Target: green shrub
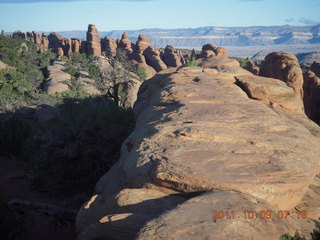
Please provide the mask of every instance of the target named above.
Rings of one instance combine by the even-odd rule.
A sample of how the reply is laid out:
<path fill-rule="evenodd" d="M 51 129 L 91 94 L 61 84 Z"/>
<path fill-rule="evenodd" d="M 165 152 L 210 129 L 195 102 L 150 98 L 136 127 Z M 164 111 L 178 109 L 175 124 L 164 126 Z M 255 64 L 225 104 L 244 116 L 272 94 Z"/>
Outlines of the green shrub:
<path fill-rule="evenodd" d="M 137 76 L 138 75 L 141 82 L 144 82 L 147 78 L 148 76 L 146 71 L 145 68 L 138 68 L 137 72 Z"/>
<path fill-rule="evenodd" d="M 249 62 L 248 59 L 239 58 L 237 59 L 240 65 L 240 67 L 244 68 L 247 64 Z"/>
<path fill-rule="evenodd" d="M 287 234 L 283 234 L 280 238 L 280 240 L 305 240 L 305 238 L 301 238 L 301 237 L 297 235 L 297 236 L 292 237 L 290 234 L 286 233 Z"/>
<path fill-rule="evenodd" d="M 21 159 L 28 160 L 33 151 L 37 148 L 35 140 L 35 129 L 31 125 L 31 124 L 24 120 L 24 116 L 18 114 L 14 114 L 6 120 L 0 122 L 0 136 L 1 134 L 0 143 L 0 154 L 5 155 L 13 155 Z"/>
<path fill-rule="evenodd" d="M 17 71 L 24 74 L 27 81 L 31 83 L 35 89 L 39 89 L 42 82 L 44 81 L 43 68 L 47 66 L 52 62 L 54 58 L 54 54 L 50 51 L 42 53 L 38 53 L 37 46 L 33 43 L 29 41 L 24 40 L 20 38 L 11 38 L 0 36 L 0 60 L 11 66 L 15 67 Z"/>
<path fill-rule="evenodd" d="M 194 67 L 198 66 L 198 62 L 197 64 L 196 59 L 197 58 L 193 57 L 189 59 L 188 59 L 185 65 L 183 66 L 186 67 Z"/>
<path fill-rule="evenodd" d="M 16 106 L 23 105 L 28 102 L 32 99 L 32 84 L 28 82 L 23 74 L 14 70 L 9 70 L 3 69 L 5 70 L 0 70 L 0 111 L 7 111 L 12 109 Z"/>
<path fill-rule="evenodd" d="M 83 100 L 65 99 L 64 103 L 59 106 L 60 114 L 53 120 L 42 128 L 47 130 L 41 134 L 43 145 L 39 146 L 39 150 L 35 152 L 30 160 L 30 170 L 34 176 L 34 183 L 41 188 L 48 189 L 54 194 L 58 194 L 70 195 L 78 193 L 83 193 L 90 194 L 97 181 L 112 165 L 118 159 L 120 148 L 122 143 L 132 130 L 134 125 L 133 114 L 131 109 L 119 108 L 113 103 L 100 96 L 99 98 L 88 98 Z"/>

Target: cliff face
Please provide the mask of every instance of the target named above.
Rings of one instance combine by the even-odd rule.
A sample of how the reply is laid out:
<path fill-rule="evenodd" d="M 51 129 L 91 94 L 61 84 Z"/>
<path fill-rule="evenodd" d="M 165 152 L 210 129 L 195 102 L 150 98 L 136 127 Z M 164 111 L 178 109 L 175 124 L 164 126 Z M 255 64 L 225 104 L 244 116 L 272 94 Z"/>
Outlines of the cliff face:
<path fill-rule="evenodd" d="M 191 67 L 163 70 L 153 78 L 143 83 L 139 90 L 138 99 L 134 107 L 136 118 L 136 129 L 123 144 L 120 159 L 100 180 L 96 186 L 96 193 L 80 210 L 77 217 L 78 240 L 111 239 L 137 239 L 141 240 L 178 239 L 250 239 L 261 240 L 278 239 L 281 234 L 288 232 L 292 234 L 298 229 L 302 234 L 310 233 L 315 227 L 314 220 L 320 217 L 319 198 L 319 180 L 316 176 L 320 171 L 320 128 L 304 115 L 301 97 L 284 82 L 276 79 L 256 76 L 241 68 L 237 62 L 231 59 L 213 56 L 209 58 L 197 60 L 201 67 Z M 244 211 L 252 211 L 252 217 L 268 211 L 273 216 L 269 219 L 254 218 L 250 220 Z M 285 210 L 291 212 L 287 219 L 279 219 L 278 213 Z M 308 221 L 301 219 L 301 212 L 308 210 Z M 227 210 L 230 218 L 225 217 Z"/>

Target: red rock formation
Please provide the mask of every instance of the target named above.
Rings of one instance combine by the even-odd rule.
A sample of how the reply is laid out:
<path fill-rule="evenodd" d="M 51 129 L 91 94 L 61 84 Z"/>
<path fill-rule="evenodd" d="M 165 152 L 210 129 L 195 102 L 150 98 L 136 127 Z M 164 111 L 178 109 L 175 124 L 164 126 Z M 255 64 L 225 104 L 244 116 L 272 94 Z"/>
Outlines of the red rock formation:
<path fill-rule="evenodd" d="M 71 48 L 72 52 L 79 53 L 80 53 L 81 43 L 82 42 L 78 39 L 76 39 L 72 38 L 71 40 L 72 50 Z"/>
<path fill-rule="evenodd" d="M 128 53 L 132 53 L 133 51 L 132 47 L 133 43 L 129 40 L 128 34 L 125 32 L 124 32 L 121 39 L 118 41 L 117 39 L 118 48 L 125 50 Z"/>
<path fill-rule="evenodd" d="M 303 74 L 304 78 L 304 83 L 303 87 L 304 91 L 304 99 L 305 112 L 308 117 L 313 120 L 319 124 L 320 124 L 320 78 L 315 75 L 315 73 L 309 70 Z"/>
<path fill-rule="evenodd" d="M 101 54 L 101 39 L 95 25 L 93 24 L 89 24 L 87 34 L 87 55 L 98 56 L 102 55 Z"/>
<path fill-rule="evenodd" d="M 287 83 L 288 86 L 293 88 L 296 94 L 301 96 L 302 99 L 303 95 L 303 75 L 299 63 L 297 59 L 294 55 L 284 52 L 273 52 L 266 56 L 265 60 L 261 64 L 259 75 L 261 76 L 279 79 Z"/>
<path fill-rule="evenodd" d="M 102 39 L 102 52 L 103 52 L 107 55 L 105 56 L 109 56 L 113 57 L 116 56 L 117 50 L 117 45 L 116 40 L 113 39 L 109 37 L 104 37 L 106 38 Z"/>
<path fill-rule="evenodd" d="M 144 35 L 140 35 L 139 34 L 138 39 L 136 43 L 136 52 L 137 52 L 142 54 L 144 50 L 148 48 L 150 46 L 152 46 L 150 39 L 146 36 Z"/>
<path fill-rule="evenodd" d="M 169 67 L 180 67 L 182 65 L 181 58 L 181 52 L 178 51 L 171 46 L 168 45 L 164 50 L 164 54 L 161 55 L 161 57 L 166 65 Z"/>
<path fill-rule="evenodd" d="M 228 53 L 227 49 L 220 47 L 216 47 L 215 45 L 211 44 L 207 44 L 202 47 L 202 51 L 201 55 L 203 58 L 207 58 L 212 56 L 216 56 L 224 58 L 226 58 L 228 57 Z"/>
<path fill-rule="evenodd" d="M 150 46 L 145 50 L 144 50 L 143 54 L 146 59 L 146 63 L 153 68 L 158 72 L 162 70 L 167 69 L 167 67 L 165 63 L 162 60 L 160 56 L 160 52 L 157 48 Z"/>

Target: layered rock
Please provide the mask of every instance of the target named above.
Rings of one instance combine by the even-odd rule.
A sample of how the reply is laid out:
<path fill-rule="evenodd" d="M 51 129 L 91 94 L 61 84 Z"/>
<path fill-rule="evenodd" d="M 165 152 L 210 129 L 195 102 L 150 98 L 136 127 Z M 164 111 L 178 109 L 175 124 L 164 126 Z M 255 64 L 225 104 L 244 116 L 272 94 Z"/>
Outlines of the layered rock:
<path fill-rule="evenodd" d="M 117 45 L 116 40 L 113 39 L 109 37 L 104 37 L 106 38 L 102 39 L 102 51 L 105 52 L 106 56 L 108 56 L 115 57 L 117 53 Z"/>
<path fill-rule="evenodd" d="M 52 33 L 50 33 L 48 37 L 49 43 L 49 47 L 59 56 L 69 56 L 69 55 L 72 51 L 72 40 L 67 38 L 65 38 L 61 35 L 58 34 L 54 32 Z"/>
<path fill-rule="evenodd" d="M 98 56 L 102 55 L 101 54 L 101 39 L 95 25 L 93 24 L 89 24 L 87 34 L 87 39 L 86 43 L 87 55 Z"/>
<path fill-rule="evenodd" d="M 24 33 L 20 31 L 15 31 L 12 35 L 12 37 L 18 37 L 28 41 L 30 41 L 36 44 L 39 52 L 44 52 L 49 50 L 49 42 L 48 37 L 43 33 L 41 36 L 40 34 L 33 31 L 31 32 Z"/>
<path fill-rule="evenodd" d="M 320 128 L 301 113 L 301 107 L 293 108 L 291 106 L 302 106 L 302 101 L 291 88 L 277 79 L 263 78 L 249 74 L 244 76 L 238 75 L 243 70 L 232 60 L 219 57 L 199 61 L 203 67 L 171 69 L 160 72 L 153 78 L 143 83 L 139 91 L 139 97 L 134 107 L 136 119 L 136 129 L 122 145 L 120 160 L 99 181 L 96 187 L 96 193 L 81 209 L 77 217 L 78 240 L 111 239 L 127 240 L 132 239 L 146 240 L 173 239 L 245 239 L 266 240 L 277 239 L 285 232 L 292 234 L 301 229 L 310 232 L 315 226 L 313 220 L 300 220 L 297 215 L 304 200 L 310 194 L 308 187 L 313 184 L 316 176 L 320 169 Z M 258 215 L 263 211 L 270 210 L 274 216 L 270 219 L 245 219 L 242 212 L 246 210 Z M 212 220 L 214 210 L 219 211 L 234 211 L 236 217 Z M 277 214 L 280 209 L 292 212 L 287 219 L 278 219 Z M 319 208 L 319 202 L 313 199 L 314 209 Z M 319 215 L 312 216 L 315 220 Z M 228 74 L 228 69 L 233 72 Z"/>
<path fill-rule="evenodd" d="M 161 58 L 159 49 L 156 48 L 152 46 L 149 46 L 148 48 L 144 50 L 143 54 L 146 60 L 146 63 L 158 72 L 162 70 L 163 70 L 167 69 L 167 65 L 163 62 Z"/>
<path fill-rule="evenodd" d="M 284 52 L 273 52 L 266 56 L 264 61 L 261 64 L 259 75 L 261 76 L 274 78 L 279 79 L 285 82 L 288 86 L 293 88 L 296 94 L 303 97 L 303 77 L 301 68 L 297 59 L 294 55 Z"/>
<path fill-rule="evenodd" d="M 71 51 L 75 53 L 80 53 L 81 49 L 81 41 L 79 39 L 73 38 L 71 40 Z"/>
<path fill-rule="evenodd" d="M 168 45 L 164 50 L 164 55 L 163 53 L 162 58 L 165 64 L 169 67 L 179 67 L 183 64 L 184 60 L 182 55 L 181 52 L 175 49 L 171 46 Z"/>
<path fill-rule="evenodd" d="M 144 50 L 145 50 L 150 46 L 152 46 L 150 39 L 146 36 L 144 35 L 140 35 L 139 34 L 138 39 L 136 43 L 136 52 L 140 54 L 143 54 Z"/>
<path fill-rule="evenodd" d="M 125 32 L 124 32 L 121 39 L 118 42 L 118 48 L 125 50 L 128 53 L 132 53 L 133 51 L 132 47 L 133 43 L 129 40 L 128 34 Z"/>
<path fill-rule="evenodd" d="M 314 72 L 310 71 L 308 71 L 304 73 L 304 83 L 303 87 L 304 91 L 304 102 L 306 115 L 311 119 L 320 124 L 320 78 L 316 76 Z"/>

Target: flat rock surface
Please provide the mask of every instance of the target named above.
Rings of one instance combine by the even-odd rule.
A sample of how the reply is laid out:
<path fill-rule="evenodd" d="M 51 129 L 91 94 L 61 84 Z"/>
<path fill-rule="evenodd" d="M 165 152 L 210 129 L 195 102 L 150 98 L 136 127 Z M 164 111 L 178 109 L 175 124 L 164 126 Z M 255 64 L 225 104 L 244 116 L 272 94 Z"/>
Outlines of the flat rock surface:
<path fill-rule="evenodd" d="M 97 198 L 91 200 L 89 208 L 86 203 L 79 213 L 77 223 L 94 216 L 99 219 L 77 228 L 81 240 L 103 238 L 112 234 L 113 239 L 134 239 L 118 234 L 122 224 L 114 220 L 115 228 L 109 226 L 108 230 L 97 233 L 105 212 L 111 219 L 119 213 L 108 214 L 103 205 L 124 189 L 146 188 L 158 191 L 169 196 L 177 194 L 190 200 L 165 213 L 159 215 L 156 222 L 148 222 L 139 239 L 168 239 L 168 232 L 171 239 L 188 239 L 188 235 L 199 236 L 191 239 L 211 239 L 216 233 L 219 239 L 241 239 L 233 235 L 241 232 L 250 239 L 274 239 L 285 230 L 293 234 L 296 227 L 300 227 L 299 221 L 292 220 L 290 229 L 285 222 L 256 220 L 247 222 L 242 219 L 234 221 L 231 227 L 225 220 L 215 225 L 210 222 L 210 209 L 227 209 L 250 210 L 254 211 L 267 208 L 274 211 L 294 209 L 306 195 L 317 174 L 320 170 L 320 154 L 319 127 L 308 119 L 303 113 L 276 104 L 272 105 L 268 102 L 251 99 L 245 91 L 228 78 L 220 77 L 224 73 L 214 74 L 200 71 L 198 67 L 193 72 L 189 67 L 188 71 L 167 71 L 161 72 L 141 85 L 138 99 L 134 107 L 137 121 L 135 130 L 123 144 L 120 159 L 106 175 L 101 178 L 96 187 Z M 217 61 L 211 58 L 209 67 L 226 66 L 229 62 L 231 66 L 238 67 L 231 59 Z M 132 219 L 146 219 L 132 212 L 129 219 L 122 215 L 125 230 Z M 270 89 L 277 89 L 279 83 L 272 79 L 266 81 Z M 284 84 L 279 91 L 290 95 L 292 89 Z M 221 190 L 221 196 L 215 200 L 214 193 Z M 259 87 L 255 78 L 247 81 Z M 267 229 L 272 233 L 262 238 Z M 233 198 L 232 202 L 228 201 L 228 193 Z M 273 97 L 274 90 L 267 94 Z M 201 192 L 212 192 L 202 196 Z M 156 235 L 149 238 L 151 231 Z M 101 210 L 97 217 L 97 209 Z M 162 230 L 162 222 L 166 225 Z"/>

